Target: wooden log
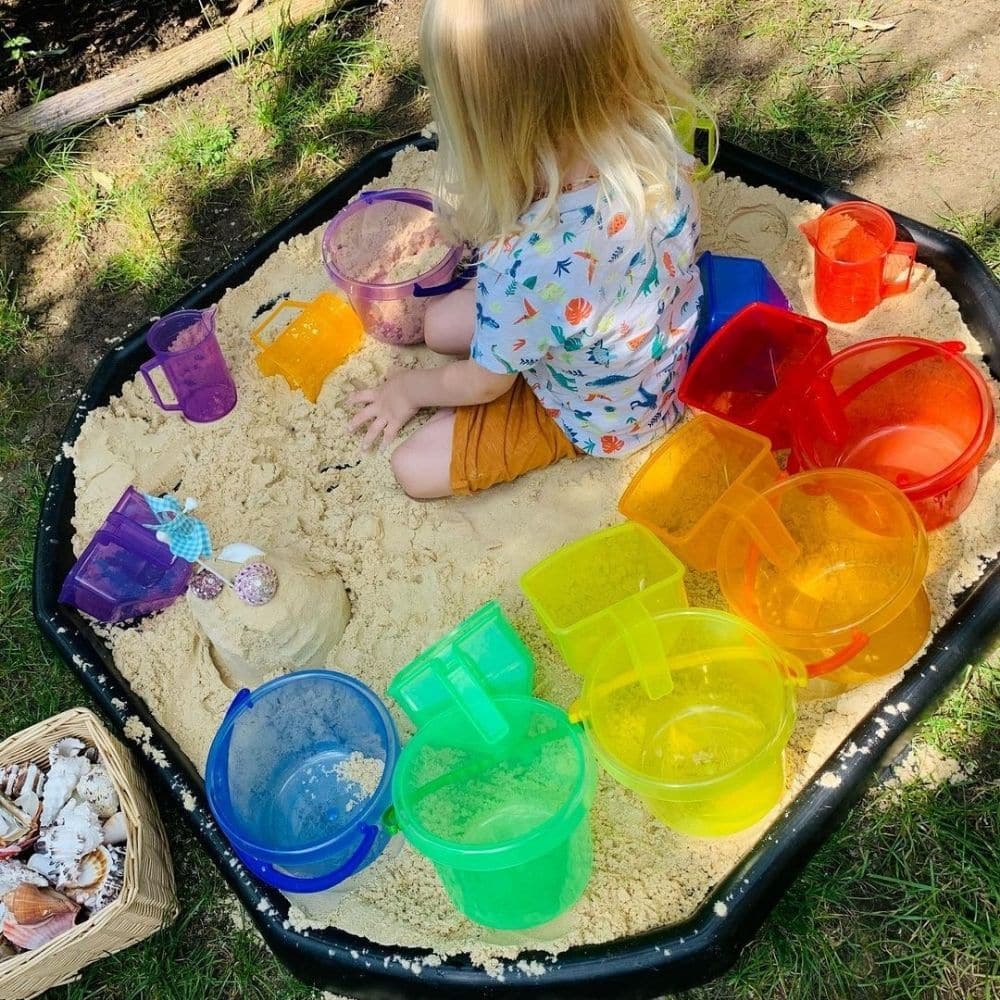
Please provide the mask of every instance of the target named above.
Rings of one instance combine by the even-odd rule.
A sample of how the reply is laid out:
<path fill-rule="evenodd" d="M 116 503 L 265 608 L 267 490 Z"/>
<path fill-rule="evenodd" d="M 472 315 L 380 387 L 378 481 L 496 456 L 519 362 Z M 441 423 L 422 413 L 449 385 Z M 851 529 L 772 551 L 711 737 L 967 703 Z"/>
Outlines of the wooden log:
<path fill-rule="evenodd" d="M 73 88 L 0 118 L 0 156 L 7 156 L 23 148 L 32 135 L 61 131 L 72 126 L 95 120 L 169 89 L 249 49 L 270 35 L 275 25 L 282 22 L 292 25 L 313 20 L 330 9 L 343 7 L 347 0 L 276 0 L 257 10 L 230 19 L 228 23 L 169 49 L 155 54 L 134 65 Z"/>

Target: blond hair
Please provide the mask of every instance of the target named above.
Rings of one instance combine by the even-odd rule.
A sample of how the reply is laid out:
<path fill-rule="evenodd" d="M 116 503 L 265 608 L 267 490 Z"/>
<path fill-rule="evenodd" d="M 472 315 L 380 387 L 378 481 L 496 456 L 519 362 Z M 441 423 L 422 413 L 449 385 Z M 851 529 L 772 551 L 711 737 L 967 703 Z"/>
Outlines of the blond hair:
<path fill-rule="evenodd" d="M 654 199 L 673 200 L 679 151 L 673 128 L 680 116 L 698 114 L 698 103 L 638 20 L 628 0 L 426 0 L 421 29 L 421 58 L 439 131 L 438 198 L 448 210 L 454 230 L 476 244 L 519 231 L 519 218 L 542 195 L 535 225 L 554 221 L 567 163 L 576 156 L 596 168 L 602 187 L 641 220 Z"/>

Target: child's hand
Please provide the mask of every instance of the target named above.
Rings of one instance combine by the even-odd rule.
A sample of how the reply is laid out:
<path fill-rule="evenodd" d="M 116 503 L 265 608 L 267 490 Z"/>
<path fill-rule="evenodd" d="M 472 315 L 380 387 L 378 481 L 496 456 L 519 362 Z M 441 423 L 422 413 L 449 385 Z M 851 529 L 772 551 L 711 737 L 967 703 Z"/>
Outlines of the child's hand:
<path fill-rule="evenodd" d="M 388 379 L 379 387 L 354 393 L 348 399 L 349 405 L 365 407 L 351 420 L 350 431 L 355 432 L 368 425 L 362 444 L 362 450 L 372 450 L 381 436 L 383 449 L 396 438 L 400 431 L 416 414 L 420 408 L 411 400 L 406 388 L 406 377 L 398 375 Z"/>

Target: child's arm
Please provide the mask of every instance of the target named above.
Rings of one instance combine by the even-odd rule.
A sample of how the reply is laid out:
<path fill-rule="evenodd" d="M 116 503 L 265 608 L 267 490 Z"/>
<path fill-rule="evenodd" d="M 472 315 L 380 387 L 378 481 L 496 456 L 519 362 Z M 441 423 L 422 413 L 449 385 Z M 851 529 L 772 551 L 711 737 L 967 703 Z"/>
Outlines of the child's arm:
<path fill-rule="evenodd" d="M 354 393 L 347 401 L 352 405 L 364 405 L 349 425 L 352 432 L 369 425 L 361 446 L 366 450 L 371 449 L 382 436 L 384 447 L 393 441 L 400 431 L 419 410 L 426 407 L 452 407 L 487 403 L 499 397 L 511 387 L 517 375 L 493 373 L 472 360 L 461 360 L 431 369 L 408 370 L 391 377 L 379 387 Z"/>

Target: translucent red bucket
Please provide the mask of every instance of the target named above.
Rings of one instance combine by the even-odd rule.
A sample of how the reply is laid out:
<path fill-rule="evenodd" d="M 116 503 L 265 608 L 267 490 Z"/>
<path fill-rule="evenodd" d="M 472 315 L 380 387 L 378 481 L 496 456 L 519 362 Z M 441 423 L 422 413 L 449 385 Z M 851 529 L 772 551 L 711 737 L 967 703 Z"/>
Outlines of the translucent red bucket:
<path fill-rule="evenodd" d="M 903 336 L 870 340 L 841 351 L 819 370 L 804 396 L 802 417 L 794 425 L 791 466 L 809 469 L 840 466 L 866 470 L 892 482 L 912 501 L 927 529 L 934 529 L 956 519 L 970 503 L 978 485 L 978 466 L 994 438 L 995 410 L 984 376 L 961 354 L 965 347 L 957 340 L 943 343 Z"/>
<path fill-rule="evenodd" d="M 325 230 L 322 247 L 324 263 L 333 282 L 348 296 L 368 334 L 390 345 L 412 345 L 423 341 L 423 325 L 428 297 L 444 293 L 466 282 L 452 281 L 465 249 L 447 242 L 436 225 L 431 194 L 414 189 L 388 189 L 365 193 L 335 216 Z"/>

